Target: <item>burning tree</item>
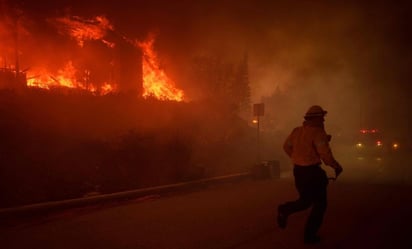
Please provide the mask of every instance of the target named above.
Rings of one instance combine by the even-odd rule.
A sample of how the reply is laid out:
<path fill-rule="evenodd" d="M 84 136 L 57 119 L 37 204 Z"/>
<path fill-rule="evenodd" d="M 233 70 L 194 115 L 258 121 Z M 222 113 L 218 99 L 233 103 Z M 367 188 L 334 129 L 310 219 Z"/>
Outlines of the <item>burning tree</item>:
<path fill-rule="evenodd" d="M 143 89 L 144 87 L 143 97 L 154 97 L 163 100 L 169 100 L 182 101 L 184 96 L 183 91 L 176 88 L 174 83 L 159 66 L 158 60 L 153 48 L 154 40 L 154 36 L 150 35 L 146 41 L 136 43 L 142 49 L 143 53 Z"/>

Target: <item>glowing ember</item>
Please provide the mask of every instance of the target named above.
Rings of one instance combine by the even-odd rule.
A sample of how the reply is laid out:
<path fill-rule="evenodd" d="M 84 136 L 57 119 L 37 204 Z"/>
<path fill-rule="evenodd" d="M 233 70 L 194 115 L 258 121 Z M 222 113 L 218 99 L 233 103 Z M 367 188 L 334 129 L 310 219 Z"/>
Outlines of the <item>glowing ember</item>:
<path fill-rule="evenodd" d="M 161 100 L 166 100 L 183 101 L 183 91 L 176 88 L 174 82 L 170 79 L 168 77 L 162 69 L 160 69 L 156 54 L 153 49 L 154 37 L 152 36 L 145 41 L 141 42 L 137 42 L 137 44 L 142 50 L 143 54 L 143 58 L 142 62 L 143 66 L 143 97 L 154 97 Z"/>
<path fill-rule="evenodd" d="M 44 69 L 34 69 L 30 70 L 27 74 L 28 79 L 26 84 L 30 87 L 35 87 L 39 88 L 48 89 L 60 87 L 73 88 L 84 90 L 97 94 L 105 95 L 116 90 L 115 86 L 108 83 L 104 83 L 100 88 L 93 84 L 87 83 L 87 84 L 77 80 L 76 75 L 77 71 L 70 60 L 62 70 L 58 70 L 57 74 L 50 73 L 50 72 Z"/>
<path fill-rule="evenodd" d="M 109 47 L 112 48 L 116 45 L 110 42 L 103 39 L 106 35 L 108 30 L 113 30 L 113 26 L 112 26 L 107 18 L 103 16 L 98 16 L 93 19 L 83 19 L 79 17 L 75 16 L 73 17 L 65 17 L 56 19 L 57 22 L 63 25 L 61 32 L 70 34 L 69 35 L 77 41 L 79 46 L 83 47 L 85 41 L 90 40 L 100 40 Z"/>

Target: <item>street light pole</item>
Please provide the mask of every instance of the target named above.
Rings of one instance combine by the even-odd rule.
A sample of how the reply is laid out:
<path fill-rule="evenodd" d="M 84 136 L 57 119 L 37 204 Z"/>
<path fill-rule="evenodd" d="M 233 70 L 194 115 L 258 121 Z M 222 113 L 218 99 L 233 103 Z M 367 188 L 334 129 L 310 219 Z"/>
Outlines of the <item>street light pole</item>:
<path fill-rule="evenodd" d="M 258 114 L 257 119 L 257 162 L 259 163 L 261 162 L 260 147 L 260 117 Z"/>
<path fill-rule="evenodd" d="M 260 116 L 263 116 L 264 114 L 264 104 L 262 103 L 257 103 L 259 104 L 254 104 L 253 109 L 254 115 L 257 119 L 257 162 L 258 164 L 261 163 L 260 142 Z"/>

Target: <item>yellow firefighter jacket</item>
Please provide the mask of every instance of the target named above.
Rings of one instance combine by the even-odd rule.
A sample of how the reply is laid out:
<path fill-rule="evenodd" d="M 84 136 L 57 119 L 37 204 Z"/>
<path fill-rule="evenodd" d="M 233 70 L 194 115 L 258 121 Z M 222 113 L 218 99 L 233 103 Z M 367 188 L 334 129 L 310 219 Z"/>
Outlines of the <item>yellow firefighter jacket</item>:
<path fill-rule="evenodd" d="M 330 147 L 329 144 L 330 137 L 326 133 L 323 126 L 323 122 L 315 122 L 306 120 L 302 126 L 295 128 L 287 138 L 283 146 L 284 150 L 292 160 L 293 164 L 301 166 L 307 166 L 311 165 L 320 164 L 323 160 L 323 163 L 332 167 L 335 168 L 339 167 L 339 163 L 335 160 Z"/>

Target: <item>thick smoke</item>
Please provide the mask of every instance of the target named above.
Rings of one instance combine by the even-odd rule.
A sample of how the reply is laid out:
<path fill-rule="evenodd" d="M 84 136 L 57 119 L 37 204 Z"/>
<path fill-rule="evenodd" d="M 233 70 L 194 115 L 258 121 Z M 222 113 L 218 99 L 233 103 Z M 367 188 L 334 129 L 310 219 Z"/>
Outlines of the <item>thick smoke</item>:
<path fill-rule="evenodd" d="M 256 126 L 251 123 L 252 113 L 243 114 L 243 121 L 229 108 L 230 103 L 219 102 L 212 98 L 202 99 L 204 86 L 199 76 L 192 73 L 195 58 L 211 58 L 219 60 L 223 66 L 237 65 L 247 54 L 252 103 L 265 102 L 265 115 L 261 120 L 261 145 L 263 159 L 285 159 L 280 145 L 292 128 L 300 124 L 307 109 L 316 103 L 328 110 L 325 129 L 333 135 L 332 144 L 337 151 L 337 159 L 345 157 L 345 163 L 355 165 L 352 155 L 353 135 L 361 128 L 379 128 L 388 136 L 409 138 L 411 88 L 408 75 L 411 62 L 410 41 L 410 21 L 405 5 L 386 2 L 360 3 L 354 1 L 321 3 L 314 1 L 176 1 L 45 1 L 21 1 L 1 1 L 3 14 L 0 29 L 2 58 L 15 56 L 10 48 L 13 43 L 13 32 L 7 33 L 17 16 L 8 15 L 10 9 L 18 11 L 21 68 L 29 68 L 35 65 L 61 68 L 70 57 L 83 58 L 79 64 L 93 65 L 108 74 L 109 69 L 97 62 L 109 62 L 107 43 L 85 43 L 85 48 L 78 48 L 78 43 L 60 35 L 49 21 L 60 17 L 75 16 L 88 18 L 104 14 L 116 30 L 111 34 L 119 39 L 127 38 L 143 41 L 151 31 L 156 33 L 155 50 L 161 55 L 160 66 L 194 103 L 166 104 L 153 101 L 136 101 L 133 94 L 123 97 L 110 96 L 97 100 L 92 97 L 76 96 L 69 97 L 53 96 L 42 93 L 10 109 L 1 110 L 11 121 L 22 126 L 10 125 L 26 132 L 21 134 L 6 133 L 11 144 L 27 152 L 26 161 L 10 157 L 9 165 L 29 163 L 41 170 L 45 163 L 53 166 L 60 163 L 62 172 L 66 172 L 68 166 L 89 162 L 90 172 L 77 173 L 81 176 L 95 172 L 93 167 L 100 169 L 99 174 L 118 174 L 113 177 L 119 181 L 104 182 L 108 191 L 153 184 L 168 183 L 165 179 L 188 179 L 179 166 L 187 164 L 196 165 L 196 169 L 207 169 L 211 175 L 239 170 L 237 163 L 254 163 Z M 55 131 L 54 137 L 42 143 L 54 149 L 50 160 L 44 163 L 35 156 L 44 152 L 40 147 L 24 145 L 26 135 L 34 141 L 44 139 L 35 126 L 42 128 L 41 132 Z M 135 149 L 140 148 L 140 154 L 150 155 L 157 160 L 138 161 Z M 9 110 L 23 113 L 28 121 L 24 123 Z M 146 173 L 137 169 L 134 162 L 150 166 Z M 125 82 L 124 88 L 126 92 L 132 91 L 132 83 Z M 61 148 L 52 143 L 61 140 L 67 143 Z M 124 58 L 129 58 L 130 50 L 124 49 Z M 77 162 L 72 154 L 81 154 Z M 36 113 L 46 105 L 47 111 Z M 155 168 L 171 164 L 175 167 Z M 408 139 L 404 139 L 405 146 L 410 146 Z M 61 157 L 72 159 L 66 163 Z M 55 105 L 47 105 L 51 99 Z M 85 136 L 91 139 L 84 143 Z M 137 175 L 139 181 L 131 177 Z"/>
<path fill-rule="evenodd" d="M 180 88 L 190 93 L 199 88 L 198 79 L 189 73 L 193 66 L 193 59 L 197 56 L 216 56 L 230 62 L 238 62 L 247 52 L 249 61 L 249 71 L 252 99 L 253 104 L 269 98 L 277 98 L 276 94 L 284 94 L 282 109 L 270 105 L 266 106 L 267 113 L 277 117 L 279 124 L 283 129 L 299 121 L 306 109 L 313 104 L 319 104 L 329 110 L 328 121 L 336 128 L 353 130 L 363 127 L 378 127 L 389 133 L 407 130 L 411 121 L 408 114 L 410 109 L 408 75 L 410 60 L 410 19 L 403 4 L 394 4 L 384 1 L 363 4 L 353 0 L 342 4 L 337 2 L 323 3 L 318 2 L 260 1 L 185 1 L 172 2 L 160 1 L 107 1 L 98 4 L 93 1 L 52 2 L 40 5 L 31 1 L 19 1 L 14 5 L 26 11 L 27 15 L 38 20 L 69 13 L 81 16 L 106 15 L 120 34 L 143 40 L 149 32 L 157 32 L 156 48 L 162 56 L 162 65 Z M 38 58 L 36 51 L 48 54 L 56 50 L 56 40 L 45 37 L 32 45 L 37 48 L 24 56 Z M 65 43 L 57 39 L 58 47 Z M 45 31 L 36 33 L 41 36 Z M 68 56 L 63 53 L 60 57 Z"/>

